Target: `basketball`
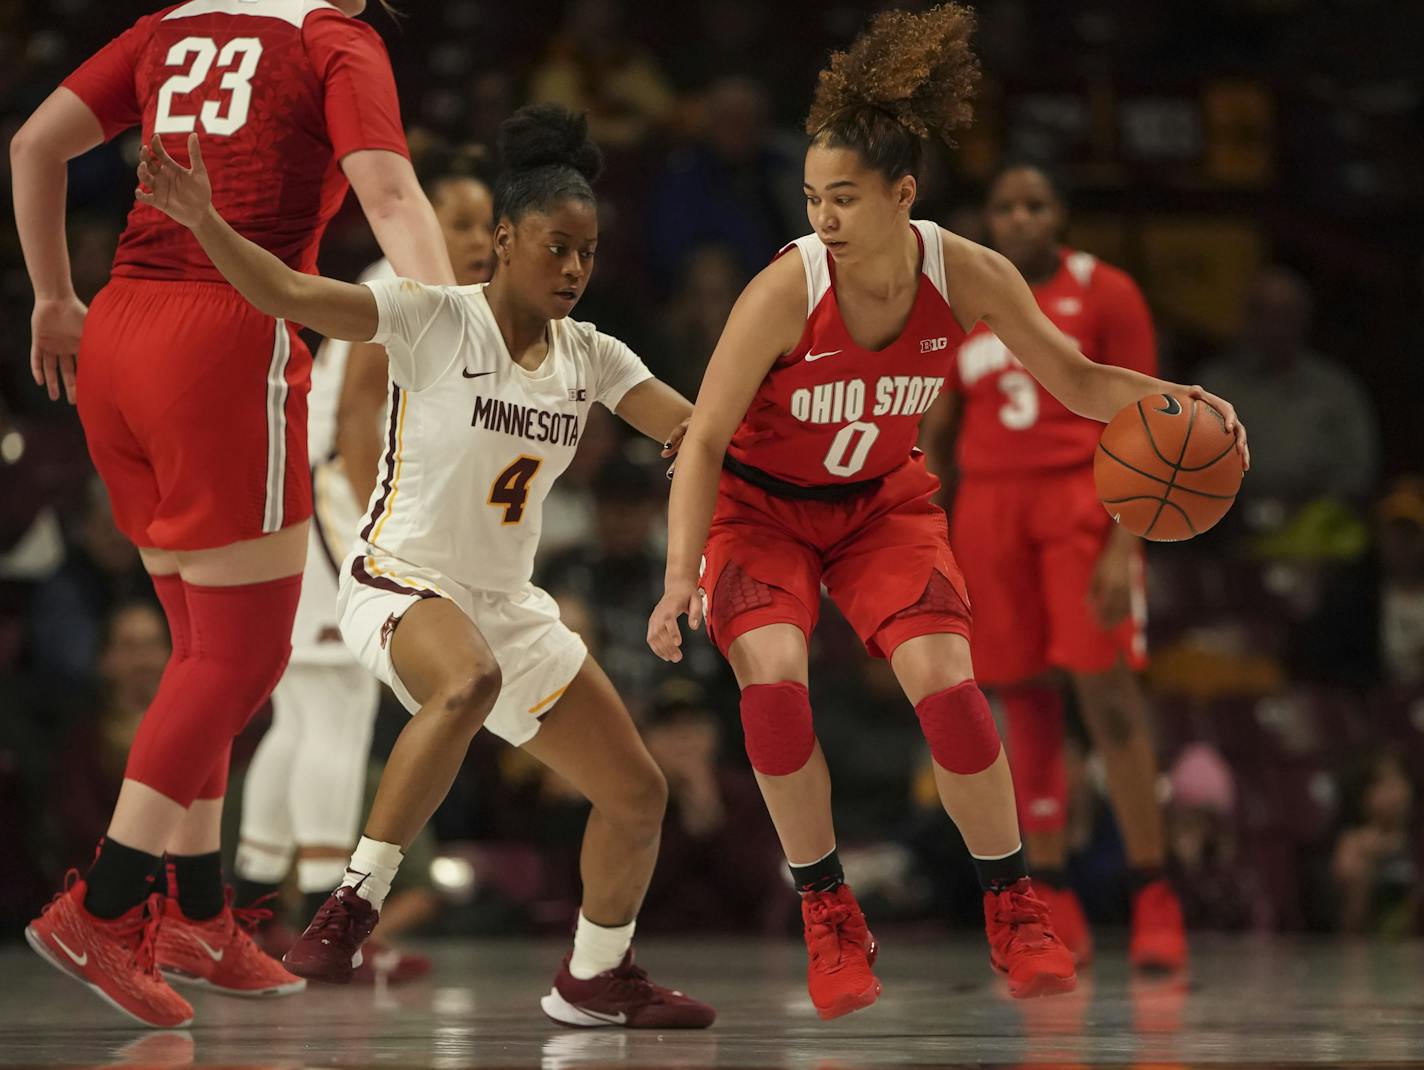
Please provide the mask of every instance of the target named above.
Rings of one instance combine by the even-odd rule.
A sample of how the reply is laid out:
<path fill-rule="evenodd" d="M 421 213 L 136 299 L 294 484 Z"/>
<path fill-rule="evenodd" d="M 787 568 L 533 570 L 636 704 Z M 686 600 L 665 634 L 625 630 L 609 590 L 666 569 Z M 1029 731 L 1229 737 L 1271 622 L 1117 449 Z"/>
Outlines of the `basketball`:
<path fill-rule="evenodd" d="M 1094 459 L 1094 474 L 1099 498 L 1112 517 L 1130 531 L 1152 541 L 1181 541 L 1198 535 L 1216 525 L 1230 508 L 1240 488 L 1244 471 L 1233 435 L 1226 430 L 1224 417 L 1212 407 L 1195 399 L 1166 394 L 1149 396 L 1121 410 L 1104 429 Z"/>

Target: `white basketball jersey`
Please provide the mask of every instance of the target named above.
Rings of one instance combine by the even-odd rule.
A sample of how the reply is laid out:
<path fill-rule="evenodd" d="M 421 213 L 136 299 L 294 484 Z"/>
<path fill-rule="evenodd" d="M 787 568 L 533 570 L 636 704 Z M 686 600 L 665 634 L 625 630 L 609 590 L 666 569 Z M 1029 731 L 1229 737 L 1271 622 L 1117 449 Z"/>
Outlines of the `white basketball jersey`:
<path fill-rule="evenodd" d="M 314 467 L 330 459 L 335 454 L 338 409 L 352 342 L 327 338 L 321 343 L 314 357 L 308 401 L 308 429 L 309 463 Z M 387 260 L 383 258 L 370 265 L 356 281 L 363 283 L 376 280 L 396 278 L 395 272 Z"/>
<path fill-rule="evenodd" d="M 390 359 L 391 391 L 382 468 L 359 537 L 384 553 L 439 572 L 473 589 L 516 592 L 530 581 L 541 527 L 543 503 L 553 482 L 572 460 L 591 405 L 597 401 L 614 410 L 628 390 L 652 376 L 628 346 L 587 324 L 568 319 L 549 322 L 549 352 L 540 368 L 530 372 L 513 362 L 485 297 L 485 286 L 429 286 L 407 279 L 368 282 L 379 309 L 379 326 L 373 341 L 385 345 Z"/>

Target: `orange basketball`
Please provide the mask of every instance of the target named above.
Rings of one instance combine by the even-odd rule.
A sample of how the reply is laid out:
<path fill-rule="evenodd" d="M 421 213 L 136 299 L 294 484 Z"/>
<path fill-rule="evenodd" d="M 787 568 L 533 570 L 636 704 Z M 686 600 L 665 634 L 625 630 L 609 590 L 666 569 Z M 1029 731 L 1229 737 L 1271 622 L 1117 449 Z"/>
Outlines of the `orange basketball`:
<path fill-rule="evenodd" d="M 1133 533 L 1153 541 L 1181 541 L 1202 533 L 1218 523 L 1230 508 L 1240 488 L 1244 470 L 1232 435 L 1226 431 L 1224 417 L 1212 407 L 1193 398 L 1154 394 L 1121 410 L 1105 428 L 1093 461 L 1096 485 L 1101 501 L 1113 518 Z"/>

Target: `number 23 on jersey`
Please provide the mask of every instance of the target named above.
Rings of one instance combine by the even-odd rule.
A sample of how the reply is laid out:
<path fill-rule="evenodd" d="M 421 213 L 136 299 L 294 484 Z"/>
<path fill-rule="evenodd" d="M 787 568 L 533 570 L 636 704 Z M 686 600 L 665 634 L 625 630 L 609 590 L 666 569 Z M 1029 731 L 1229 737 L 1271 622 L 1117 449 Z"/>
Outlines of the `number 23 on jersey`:
<path fill-rule="evenodd" d="M 262 54 L 261 40 L 254 37 L 240 37 L 229 40 L 220 48 L 212 38 L 189 36 L 173 44 L 166 55 L 165 66 L 184 68 L 182 73 L 173 74 L 160 86 L 153 132 L 160 134 L 192 133 L 199 121 L 205 133 L 216 136 L 231 136 L 247 123 L 252 91 L 251 83 Z M 195 114 L 176 111 L 172 98 L 193 93 L 203 86 L 216 63 L 221 75 L 218 87 L 229 94 L 225 101 L 206 100 Z"/>

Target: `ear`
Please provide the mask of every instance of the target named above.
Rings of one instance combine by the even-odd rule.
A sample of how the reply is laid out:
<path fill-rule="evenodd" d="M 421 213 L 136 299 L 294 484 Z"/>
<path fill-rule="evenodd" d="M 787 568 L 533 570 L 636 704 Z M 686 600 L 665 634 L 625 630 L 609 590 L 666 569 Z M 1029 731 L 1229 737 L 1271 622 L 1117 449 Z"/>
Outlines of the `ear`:
<path fill-rule="evenodd" d="M 896 190 L 897 198 L 897 208 L 907 212 L 912 208 L 917 196 L 917 182 L 914 176 L 907 174 L 900 179 Z"/>
<path fill-rule="evenodd" d="M 502 218 L 496 225 L 493 238 L 496 255 L 502 264 L 507 264 L 510 258 L 512 245 L 514 241 L 514 228 L 507 220 Z"/>

